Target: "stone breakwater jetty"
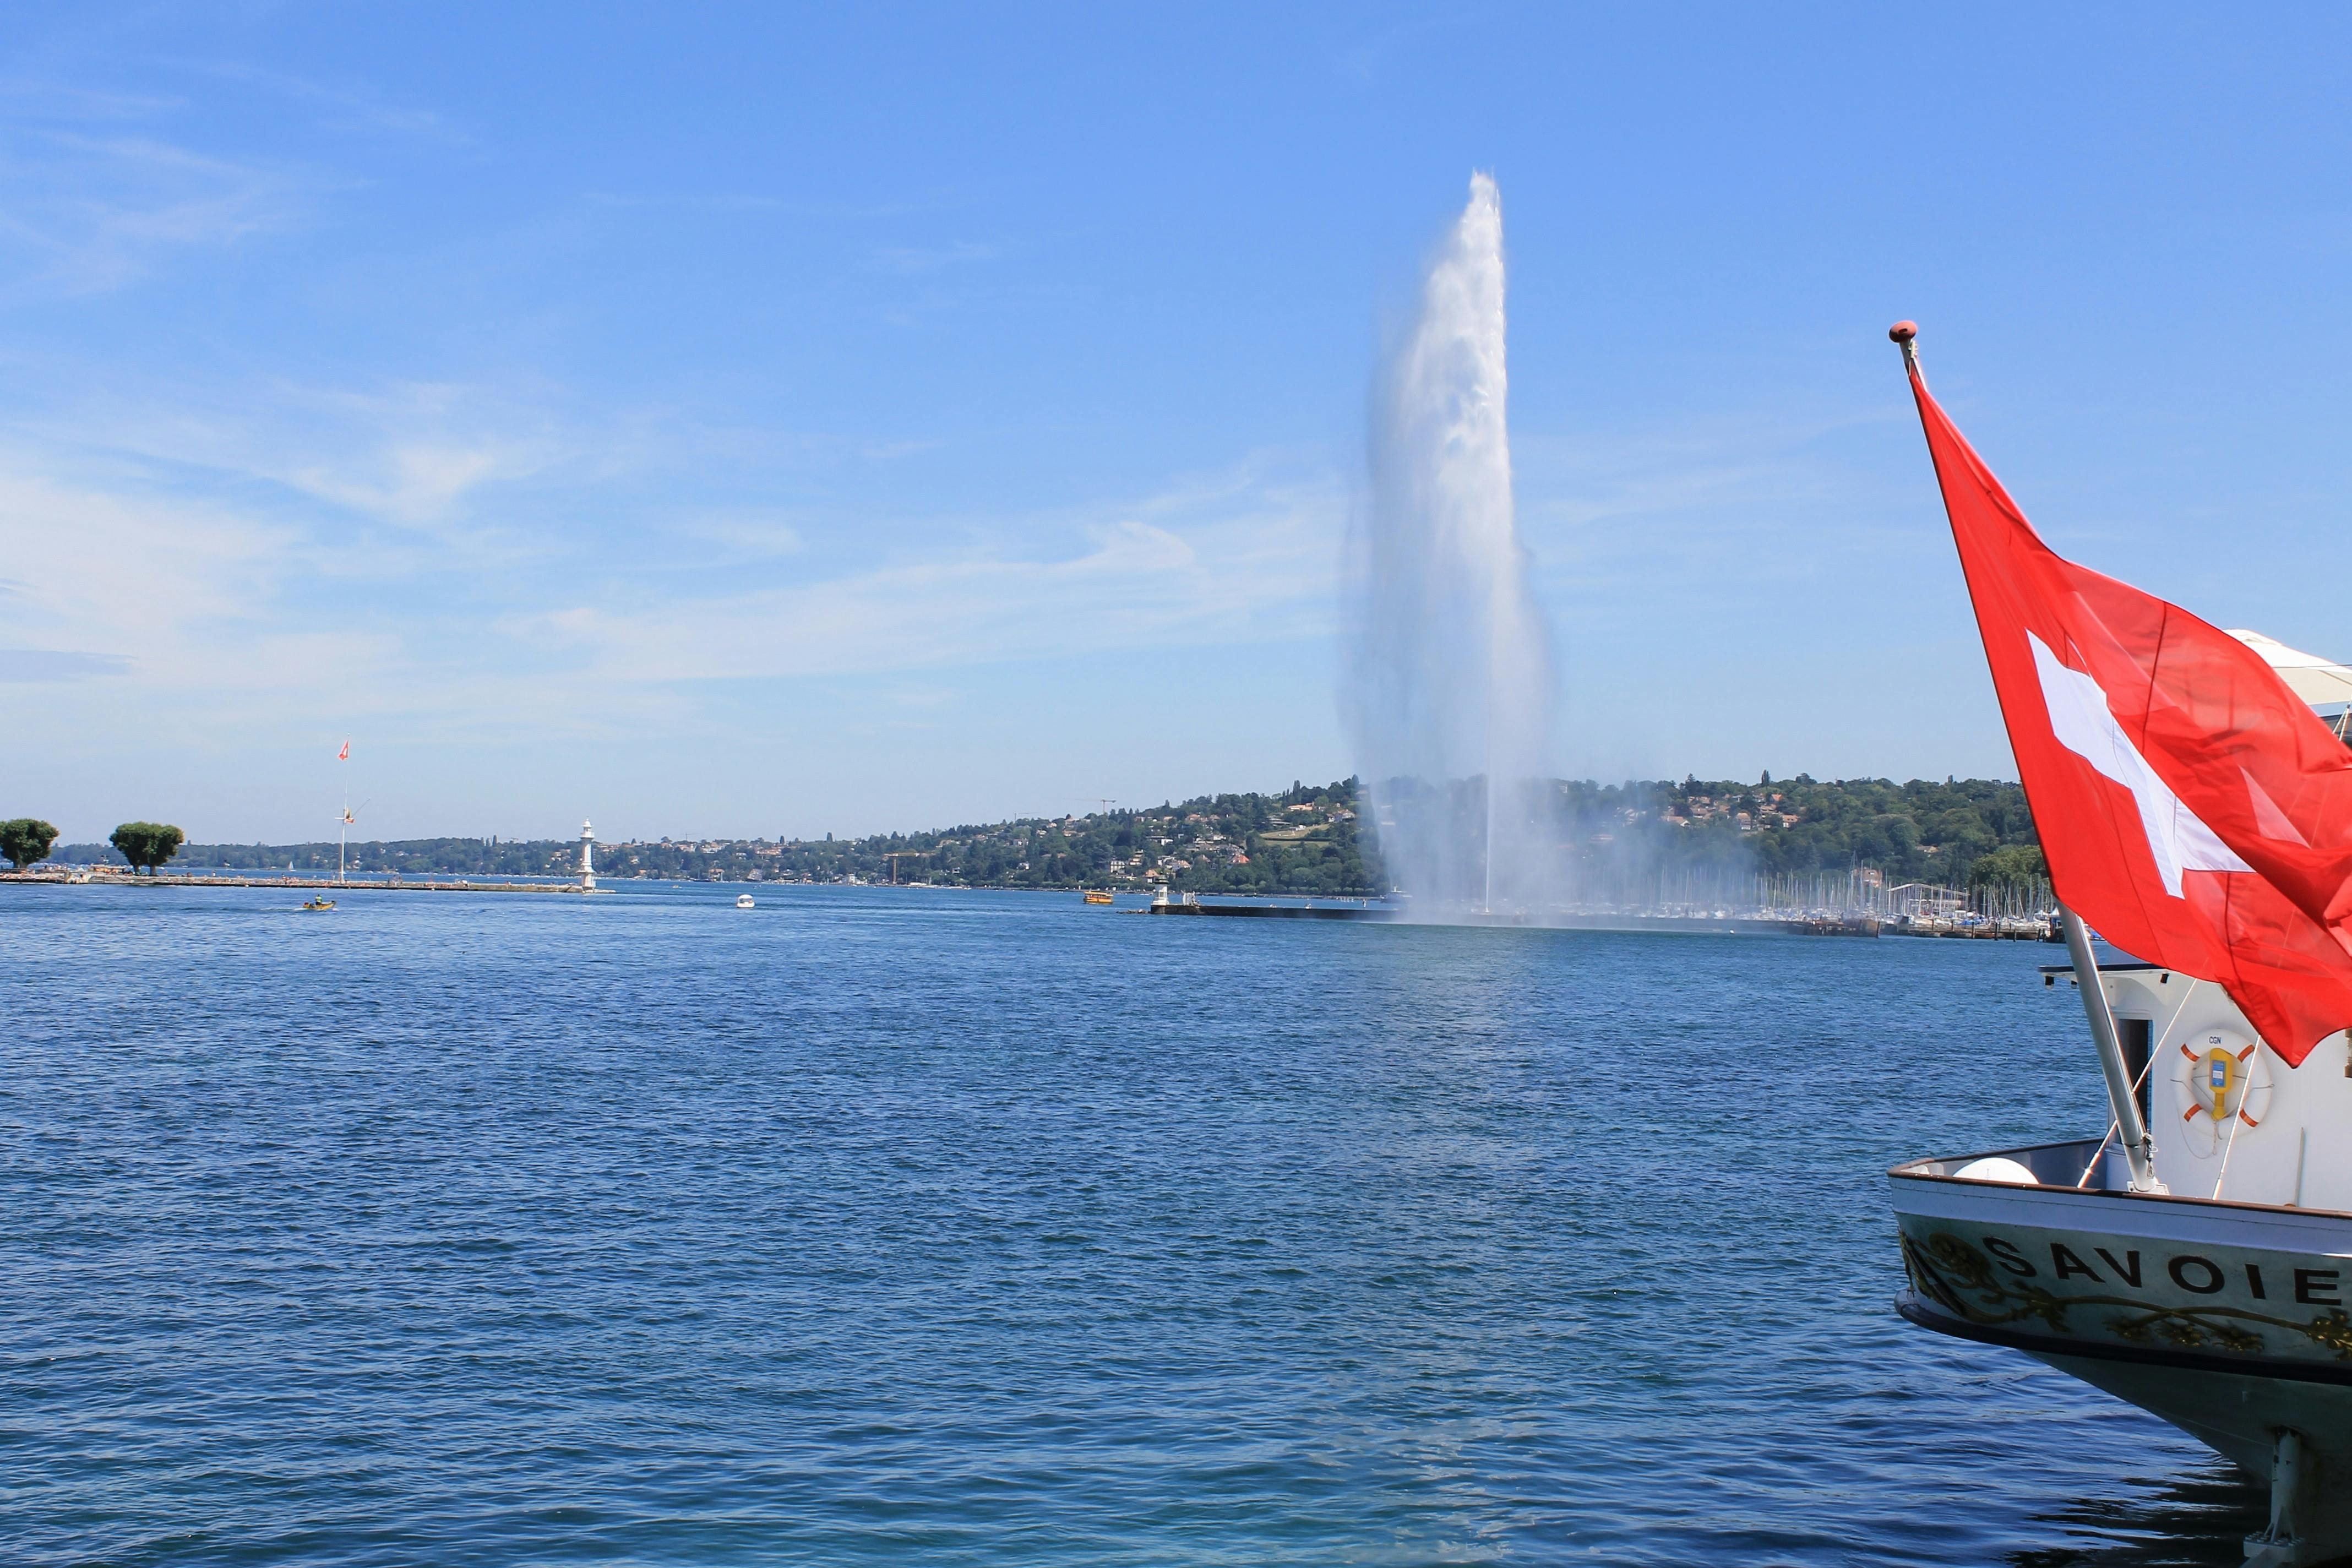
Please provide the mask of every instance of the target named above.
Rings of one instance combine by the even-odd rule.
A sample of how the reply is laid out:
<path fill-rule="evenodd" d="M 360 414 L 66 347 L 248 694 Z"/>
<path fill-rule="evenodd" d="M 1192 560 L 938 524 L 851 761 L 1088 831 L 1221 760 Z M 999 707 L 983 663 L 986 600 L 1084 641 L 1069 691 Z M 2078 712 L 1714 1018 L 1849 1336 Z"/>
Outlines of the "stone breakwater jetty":
<path fill-rule="evenodd" d="M 1883 923 L 1874 918 L 1668 915 L 1638 912 L 1589 913 L 1553 912 L 1538 915 L 1454 911 L 1444 924 L 1554 930 L 1645 931 L 1727 934 L 1777 934 L 1876 938 Z M 1156 900 L 1144 912 L 1159 916 L 1210 917 L 1409 922 L 1410 912 L 1386 905 L 1248 902 L 1213 902 L 1189 894 Z"/>
<path fill-rule="evenodd" d="M 383 879 L 338 879 L 281 875 L 194 875 L 182 874 L 132 875 L 126 872 L 102 871 L 93 875 L 76 877 L 51 872 L 0 873 L 0 883 L 10 882 L 131 887 L 245 888 L 352 891 L 480 892 L 575 895 L 605 895 L 610 889 L 583 886 L 578 881 L 530 882 Z"/>
<path fill-rule="evenodd" d="M 1252 917 L 1255 918 L 1362 921 L 1385 921 L 1396 918 L 1395 910 L 1363 907 L 1195 902 L 1153 902 L 1145 912 L 1155 915 Z"/>

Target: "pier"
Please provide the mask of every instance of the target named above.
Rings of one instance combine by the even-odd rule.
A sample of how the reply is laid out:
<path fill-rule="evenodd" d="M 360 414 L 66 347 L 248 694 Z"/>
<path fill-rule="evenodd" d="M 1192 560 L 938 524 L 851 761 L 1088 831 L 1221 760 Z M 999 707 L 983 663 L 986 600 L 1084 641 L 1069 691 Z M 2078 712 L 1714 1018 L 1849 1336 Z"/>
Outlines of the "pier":
<path fill-rule="evenodd" d="M 1397 911 L 1385 908 L 1360 906 L 1154 901 L 1146 911 L 1155 915 L 1246 917 L 1281 919 L 1382 921 L 1396 919 Z"/>
<path fill-rule="evenodd" d="M 500 882 L 461 880 L 434 881 L 392 879 L 362 880 L 289 875 L 235 874 L 231 875 L 159 874 L 149 876 L 110 871 L 79 878 L 49 872 L 18 873 L 0 872 L 0 882 L 42 883 L 76 886 L 246 888 L 355 891 L 360 890 L 521 893 L 587 895 L 608 891 L 573 882 Z"/>
<path fill-rule="evenodd" d="M 1774 915 L 1666 914 L 1635 911 L 1557 910 L 1541 914 L 1503 914 L 1456 911 L 1433 923 L 1546 930 L 1643 931 L 1734 934 L 1778 934 L 1876 938 L 1883 923 L 1872 916 L 1833 915 L 1790 918 Z M 1156 898 L 1144 912 L 1155 915 L 1402 922 L 1410 912 L 1391 905 L 1206 901 L 1192 894 Z"/>

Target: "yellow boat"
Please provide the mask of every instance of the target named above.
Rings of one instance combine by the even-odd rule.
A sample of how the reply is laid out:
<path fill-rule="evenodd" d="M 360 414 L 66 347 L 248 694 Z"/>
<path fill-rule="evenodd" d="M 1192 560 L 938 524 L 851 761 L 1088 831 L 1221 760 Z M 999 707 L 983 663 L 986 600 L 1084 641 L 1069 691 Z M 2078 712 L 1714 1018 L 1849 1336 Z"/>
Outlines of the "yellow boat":
<path fill-rule="evenodd" d="M 301 907 L 304 910 L 330 910 L 336 907 L 334 901 L 319 899 L 314 897 L 304 903 Z"/>
<path fill-rule="evenodd" d="M 1086 903 L 1098 905 L 1108 905 L 1114 902 L 1114 895 L 1108 890 L 1085 890 L 1084 897 Z"/>

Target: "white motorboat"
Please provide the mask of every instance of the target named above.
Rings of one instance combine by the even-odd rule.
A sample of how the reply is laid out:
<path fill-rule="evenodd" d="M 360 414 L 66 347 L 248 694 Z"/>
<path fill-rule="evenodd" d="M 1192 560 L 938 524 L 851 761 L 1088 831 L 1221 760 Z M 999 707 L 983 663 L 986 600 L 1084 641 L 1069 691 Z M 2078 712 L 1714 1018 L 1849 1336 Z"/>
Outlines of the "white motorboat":
<path fill-rule="evenodd" d="M 1888 1174 L 1908 1287 L 1897 1303 L 1906 1319 L 1940 1332 L 2020 1351 L 2160 1416 L 2271 1483 L 2270 1524 L 2244 1543 L 2249 1564 L 2315 1563 L 2352 1555 L 2352 755 L 2343 749 L 2352 669 L 2247 633 L 2229 633 L 2051 553 L 1925 390 L 1905 322 L 1891 334 L 1903 345 L 2010 735 L 2051 866 L 2072 963 L 2042 973 L 2078 994 L 2107 1086 L 2106 1136 L 1904 1163 Z M 2084 914 L 2137 959 L 2098 964 Z"/>
<path fill-rule="evenodd" d="M 735 901 L 735 908 L 748 910 L 755 907 L 755 901 L 752 895 L 747 892 L 739 894 Z"/>

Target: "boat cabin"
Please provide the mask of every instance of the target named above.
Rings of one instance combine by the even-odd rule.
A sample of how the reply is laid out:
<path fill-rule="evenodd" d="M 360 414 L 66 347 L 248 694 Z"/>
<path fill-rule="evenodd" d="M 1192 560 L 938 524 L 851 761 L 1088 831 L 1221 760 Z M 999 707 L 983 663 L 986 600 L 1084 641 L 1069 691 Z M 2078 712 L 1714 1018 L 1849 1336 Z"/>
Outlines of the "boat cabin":
<path fill-rule="evenodd" d="M 2352 1125 L 2352 1041 L 2340 1033 L 2321 1042 L 2298 1068 L 2291 1068 L 2270 1049 L 2218 985 L 2147 963 L 2103 963 L 2099 970 L 2142 1115 L 2155 1142 L 2155 1174 L 2174 1195 L 2352 1212 L 2352 1143 L 2339 1131 Z M 2128 1185 L 2128 1169 L 2111 1138 L 2086 1185 Z M 2051 965 L 2042 971 L 2044 985 L 2072 989 L 2076 983 L 2071 968 Z"/>

